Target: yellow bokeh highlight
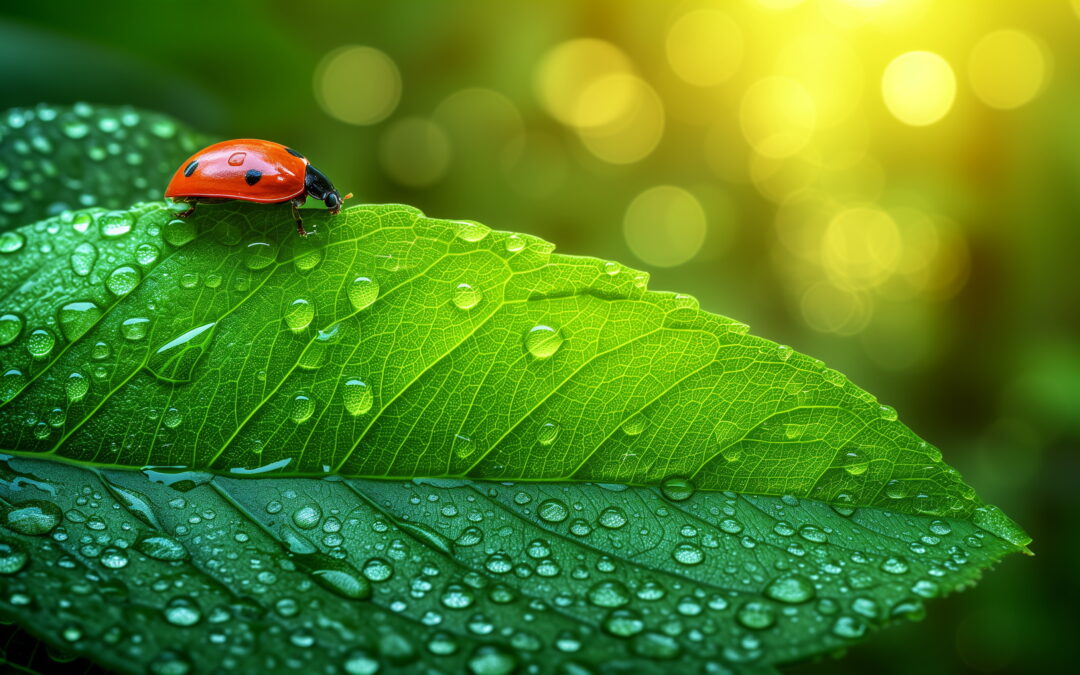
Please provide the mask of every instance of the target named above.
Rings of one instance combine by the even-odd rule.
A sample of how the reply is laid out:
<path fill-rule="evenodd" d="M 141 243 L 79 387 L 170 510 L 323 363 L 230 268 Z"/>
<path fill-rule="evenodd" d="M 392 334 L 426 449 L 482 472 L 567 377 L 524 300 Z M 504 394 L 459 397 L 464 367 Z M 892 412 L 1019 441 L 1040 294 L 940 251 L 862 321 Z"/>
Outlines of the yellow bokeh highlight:
<path fill-rule="evenodd" d="M 566 125 L 581 128 L 597 127 L 609 124 L 626 114 L 633 104 L 633 90 L 629 88 L 613 88 L 609 80 L 611 76 L 632 73 L 632 65 L 623 52 L 608 42 L 591 38 L 579 38 L 562 43 L 551 50 L 543 57 L 536 72 L 535 85 L 537 96 L 547 111 L 556 119 Z"/>
<path fill-rule="evenodd" d="M 929 51 L 913 51 L 898 56 L 887 66 L 882 78 L 882 92 L 886 105 L 891 113 L 903 123 L 914 126 L 925 126 L 937 122 L 946 115 L 954 103 L 956 92 L 956 79 L 951 67 L 943 57 Z"/>
<path fill-rule="evenodd" d="M 854 335 L 862 331 L 872 318 L 873 304 L 866 295 L 846 288 L 840 288 L 826 282 L 819 282 L 809 287 L 802 295 L 800 302 L 800 309 L 804 320 L 813 330 L 841 335 Z"/>
<path fill-rule="evenodd" d="M 660 97 L 650 85 L 636 76 L 628 74 L 616 74 L 602 79 L 593 85 L 593 89 L 603 89 L 618 99 L 629 99 L 631 103 L 620 117 L 603 126 L 579 129 L 578 133 L 585 147 L 598 158 L 613 164 L 629 164 L 643 159 L 655 149 L 663 134 L 665 119 L 664 109 Z"/>
<path fill-rule="evenodd" d="M 799 36 L 789 42 L 777 57 L 776 74 L 787 77 L 799 83 L 810 95 L 814 103 L 816 125 L 820 127 L 831 127 L 845 121 L 859 105 L 862 94 L 863 69 L 858 55 L 848 41 L 834 31 L 827 32 L 821 31 Z"/>
<path fill-rule="evenodd" d="M 784 10 L 793 8 L 803 3 L 806 0 L 756 0 L 756 4 L 757 4 L 766 9 L 773 10 Z"/>
<path fill-rule="evenodd" d="M 367 46 L 351 45 L 338 48 L 325 56 L 316 68 L 314 78 L 314 91 L 317 102 L 329 115 L 343 122 L 356 125 L 370 125 L 381 121 L 391 114 L 400 100 L 402 84 L 399 70 L 391 58 L 381 51 Z"/>
<path fill-rule="evenodd" d="M 834 285 L 840 288 L 857 289 L 868 289 L 882 284 L 896 271 L 901 256 L 902 242 L 897 224 L 889 214 L 880 209 L 872 207 L 854 207 L 841 212 L 834 217 L 825 231 L 821 246 L 821 261 L 827 275 Z"/>
<path fill-rule="evenodd" d="M 399 184 L 416 188 L 429 186 L 443 177 L 449 166 L 451 155 L 451 148 L 448 136 L 440 126 L 429 120 L 419 117 L 409 117 L 395 121 L 379 138 L 378 155 L 380 163 L 387 175 Z"/>
<path fill-rule="evenodd" d="M 701 87 L 715 86 L 731 78 L 739 68 L 743 57 L 743 37 L 738 25 L 726 14 L 718 10 L 702 9 L 687 13 L 677 20 L 668 33 L 666 43 L 667 58 L 672 70 L 682 79 L 690 84 Z"/>
<path fill-rule="evenodd" d="M 971 85 L 978 98 L 991 107 L 1002 109 L 1013 109 L 1028 103 L 1038 95 L 1044 83 L 1047 69 L 1046 59 L 1040 46 L 1029 34 L 1016 30 L 998 30 L 985 36 L 974 46 L 969 59 L 969 76 Z"/>
<path fill-rule="evenodd" d="M 747 141 L 756 152 L 767 157 L 781 158 L 793 155 L 807 145 L 813 134 L 816 123 L 816 106 L 811 96 L 801 84 L 789 78 L 771 76 L 757 81 L 743 96 L 740 107 L 740 124 Z"/>
<path fill-rule="evenodd" d="M 645 263 L 659 267 L 673 267 L 686 262 L 699 253 L 704 243 L 707 231 L 707 222 L 704 208 L 694 195 L 682 188 L 669 185 L 662 185 L 650 188 L 641 193 L 631 202 L 625 214 L 623 225 L 625 240 L 631 251 Z"/>

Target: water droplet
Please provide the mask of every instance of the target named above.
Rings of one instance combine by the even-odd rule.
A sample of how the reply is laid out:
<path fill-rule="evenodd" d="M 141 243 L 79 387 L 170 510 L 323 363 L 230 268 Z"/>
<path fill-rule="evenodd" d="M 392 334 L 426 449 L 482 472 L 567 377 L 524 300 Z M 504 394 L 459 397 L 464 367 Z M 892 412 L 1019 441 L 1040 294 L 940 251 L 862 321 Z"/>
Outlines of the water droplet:
<path fill-rule="evenodd" d="M 92 244 L 88 242 L 82 242 L 74 249 L 69 257 L 69 262 L 76 275 L 83 276 L 87 276 L 92 270 L 98 256 L 98 249 Z"/>
<path fill-rule="evenodd" d="M 622 582 L 615 580 L 605 580 L 595 584 L 588 590 L 587 598 L 590 603 L 598 607 L 613 608 L 621 607 L 629 603 L 631 599 L 630 592 Z"/>
<path fill-rule="evenodd" d="M 0 316 L 0 346 L 4 346 L 11 343 L 20 336 L 23 326 L 23 320 L 17 315 L 8 313 Z"/>
<path fill-rule="evenodd" d="M 24 568 L 29 560 L 27 553 L 16 543 L 0 540 L 0 575 L 11 575 L 19 572 Z"/>
<path fill-rule="evenodd" d="M 881 405 L 879 408 L 879 414 L 881 418 L 887 421 L 895 421 L 898 419 L 898 415 L 895 409 L 889 406 L 885 405 Z"/>
<path fill-rule="evenodd" d="M 692 566 L 700 564 L 704 561 L 705 556 L 703 551 L 695 545 L 688 543 L 682 543 L 673 548 L 672 556 L 675 561 L 683 565 Z"/>
<path fill-rule="evenodd" d="M 111 547 L 103 551 L 99 560 L 102 565 L 109 569 L 121 569 L 127 566 L 130 561 L 127 553 L 122 550 Z"/>
<path fill-rule="evenodd" d="M 315 410 L 315 402 L 306 394 L 301 393 L 294 396 L 289 407 L 289 415 L 292 420 L 298 424 L 305 422 L 312 417 Z"/>
<path fill-rule="evenodd" d="M 459 238 L 468 242 L 476 242 L 485 238 L 490 232 L 490 228 L 479 223 L 468 221 L 456 221 L 457 228 L 456 233 Z"/>
<path fill-rule="evenodd" d="M 463 530 L 455 540 L 455 544 L 466 547 L 473 546 L 482 542 L 484 537 L 483 530 L 475 526 L 468 526 Z"/>
<path fill-rule="evenodd" d="M 880 566 L 881 570 L 890 574 L 899 575 L 906 574 L 909 570 L 909 565 L 903 558 L 893 556 L 884 560 Z"/>
<path fill-rule="evenodd" d="M 168 428 L 175 428 L 181 424 L 183 418 L 182 415 L 178 409 L 174 407 L 169 407 L 162 416 L 162 423 Z"/>
<path fill-rule="evenodd" d="M 19 251 L 25 244 L 25 236 L 17 231 L 8 231 L 0 234 L 0 253 L 10 254 Z"/>
<path fill-rule="evenodd" d="M 307 328 L 310 324 L 314 317 L 314 305 L 305 299 L 301 298 L 295 300 L 287 307 L 284 318 L 287 325 L 293 332 L 300 332 Z"/>
<path fill-rule="evenodd" d="M 26 343 L 27 350 L 32 357 L 40 359 L 48 356 L 51 352 L 55 344 L 55 338 L 50 330 L 43 328 L 39 328 L 31 332 L 28 337 Z"/>
<path fill-rule="evenodd" d="M 840 637 L 851 639 L 857 639 L 862 637 L 866 631 L 866 624 L 862 620 L 855 617 L 847 616 L 839 616 L 831 628 L 832 633 Z"/>
<path fill-rule="evenodd" d="M 113 271 L 106 280 L 105 284 L 107 289 L 116 296 L 123 296 L 129 293 L 137 286 L 141 279 L 140 273 L 132 267 L 128 266 L 121 266 Z"/>
<path fill-rule="evenodd" d="M 695 489 L 694 485 L 688 480 L 684 478 L 677 478 L 673 477 L 666 480 L 662 483 L 661 490 L 664 496 L 670 500 L 678 502 L 684 501 L 693 496 Z"/>
<path fill-rule="evenodd" d="M 570 511 L 565 503 L 556 499 L 549 499 L 540 503 L 537 509 L 537 513 L 541 519 L 551 523 L 560 523 L 568 518 Z"/>
<path fill-rule="evenodd" d="M 366 277 L 361 276 L 354 279 L 348 287 L 348 296 L 351 303 L 356 311 L 362 310 L 374 303 L 378 297 L 380 290 L 378 282 Z"/>
<path fill-rule="evenodd" d="M 346 410 L 352 415 L 358 415 L 365 414 L 370 411 L 373 406 L 373 394 L 369 386 L 360 379 L 350 378 L 343 384 L 343 400 Z"/>
<path fill-rule="evenodd" d="M 760 601 L 751 600 L 740 606 L 736 613 L 736 618 L 739 623 L 745 627 L 754 630 L 762 630 L 771 627 L 776 622 L 776 609 L 770 604 Z"/>
<path fill-rule="evenodd" d="M 126 339 L 132 341 L 138 341 L 144 339 L 148 333 L 150 325 L 150 319 L 141 317 L 133 317 L 122 322 L 120 329 L 121 335 Z"/>
<path fill-rule="evenodd" d="M 163 534 L 152 534 L 140 538 L 135 545 L 136 550 L 153 559 L 167 561 L 178 561 L 187 559 L 188 551 L 181 543 Z"/>
<path fill-rule="evenodd" d="M 191 600 L 187 598 L 180 597 L 171 599 L 164 610 L 164 614 L 167 621 L 173 625 L 183 627 L 189 627 L 198 623 L 202 617 L 201 609 Z"/>
<path fill-rule="evenodd" d="M 620 508 L 616 506 L 612 506 L 604 509 L 599 513 L 598 521 L 600 525 L 608 529 L 619 529 L 627 524 L 628 519 L 624 511 Z"/>
<path fill-rule="evenodd" d="M 645 629 L 645 623 L 639 614 L 633 610 L 625 609 L 615 609 L 607 614 L 602 623 L 603 629 L 610 634 L 619 637 L 631 637 L 640 633 Z"/>
<path fill-rule="evenodd" d="M 806 602 L 814 598 L 816 593 L 814 586 L 810 580 L 800 575 L 791 574 L 778 577 L 769 583 L 764 592 L 766 596 L 774 600 L 790 604 L 796 604 Z"/>
<path fill-rule="evenodd" d="M 372 558 L 367 561 L 362 569 L 362 573 L 364 577 L 373 582 L 381 582 L 390 579 L 394 573 L 394 568 L 385 560 L 381 558 Z"/>
<path fill-rule="evenodd" d="M 130 213 L 123 211 L 112 211 L 101 216 L 99 220 L 99 224 L 102 236 L 109 238 L 113 238 L 122 236 L 130 232 L 134 224 L 134 218 Z"/>
<path fill-rule="evenodd" d="M 892 499 L 901 499 L 906 497 L 908 493 L 905 485 L 899 480 L 894 479 L 887 482 L 885 488 L 885 492 L 886 496 Z"/>
<path fill-rule="evenodd" d="M 376 658 L 365 651 L 357 649 L 350 652 L 342 663 L 342 667 L 346 675 L 376 675 L 381 669 L 381 664 Z"/>
<path fill-rule="evenodd" d="M 515 234 L 511 234 L 505 238 L 505 248 L 507 251 L 512 253 L 520 251 L 524 249 L 526 245 L 525 239 L 520 236 Z"/>
<path fill-rule="evenodd" d="M 135 253 L 137 262 L 141 265 L 146 266 L 155 262 L 158 258 L 160 254 L 160 249 L 155 245 L 148 243 L 141 243 L 136 249 Z"/>
<path fill-rule="evenodd" d="M 827 540 L 827 534 L 815 525 L 807 524 L 800 527 L 798 531 L 799 536 L 805 540 L 815 543 L 825 543 Z"/>
<path fill-rule="evenodd" d="M 6 371 L 0 379 L 0 401 L 6 402 L 10 400 L 22 390 L 26 383 L 25 375 L 20 370 L 12 368 Z"/>
<path fill-rule="evenodd" d="M 637 413 L 630 417 L 622 424 L 621 428 L 624 433 L 629 436 L 636 436 L 641 434 L 644 430 L 646 426 L 646 420 L 643 414 Z"/>
<path fill-rule="evenodd" d="M 173 219 L 164 226 L 162 235 L 166 242 L 176 247 L 181 247 L 193 240 L 197 234 L 197 230 L 193 221 L 182 219 Z"/>
<path fill-rule="evenodd" d="M 793 349 L 787 345 L 778 345 L 776 349 L 777 354 L 781 361 L 786 361 L 790 359 L 793 353 Z"/>
<path fill-rule="evenodd" d="M 452 295 L 453 304 L 461 310 L 469 310 L 479 304 L 482 298 L 482 293 L 467 283 L 460 283 L 454 289 Z"/>
<path fill-rule="evenodd" d="M 472 455 L 476 450 L 476 445 L 470 437 L 460 434 L 455 434 L 452 444 L 454 454 L 461 459 L 465 459 Z"/>
<path fill-rule="evenodd" d="M 48 534 L 59 525 L 62 515 L 60 508 L 51 502 L 39 500 L 28 500 L 4 509 L 0 514 L 0 522 L 11 530 L 20 534 L 31 536 L 38 536 Z"/>
<path fill-rule="evenodd" d="M 67 340 L 74 341 L 78 339 L 93 327 L 102 315 L 102 311 L 95 303 L 87 301 L 67 303 L 59 309 L 57 320 L 63 334 Z"/>
<path fill-rule="evenodd" d="M 518 660 L 516 656 L 502 647 L 495 645 L 484 645 L 475 649 L 466 663 L 470 675 L 509 675 L 518 669 Z"/>
<path fill-rule="evenodd" d="M 565 340 L 557 329 L 544 325 L 537 325 L 527 332 L 525 338 L 525 348 L 535 357 L 541 359 L 549 358 L 556 353 Z"/>
<path fill-rule="evenodd" d="M 461 584 L 449 584 L 444 590 L 440 598 L 441 604 L 450 609 L 461 610 L 469 607 L 475 602 L 475 596 L 471 589 Z"/>
<path fill-rule="evenodd" d="M 537 440 L 540 445 L 545 446 L 551 446 L 557 439 L 561 430 L 557 423 L 549 421 L 544 423 L 541 427 L 537 435 Z"/>
<path fill-rule="evenodd" d="M 856 476 L 861 475 L 866 472 L 869 466 L 869 461 L 863 453 L 856 449 L 849 449 L 843 453 L 840 459 L 840 464 L 848 474 Z"/>
<path fill-rule="evenodd" d="M 322 517 L 322 512 L 319 506 L 314 504 L 309 504 L 297 509 L 292 515 L 292 520 L 297 527 L 304 530 L 309 530 L 315 528 L 319 523 Z"/>

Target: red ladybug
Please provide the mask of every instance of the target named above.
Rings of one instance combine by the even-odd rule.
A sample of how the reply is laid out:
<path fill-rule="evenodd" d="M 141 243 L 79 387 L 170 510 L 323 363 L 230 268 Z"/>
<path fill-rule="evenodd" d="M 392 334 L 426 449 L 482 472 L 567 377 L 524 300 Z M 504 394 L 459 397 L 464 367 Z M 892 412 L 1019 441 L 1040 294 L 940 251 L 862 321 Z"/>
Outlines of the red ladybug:
<path fill-rule="evenodd" d="M 307 236 L 299 210 L 309 196 L 323 201 L 331 214 L 339 213 L 343 200 L 352 196 L 342 197 L 327 177 L 298 152 L 281 144 L 257 139 L 237 139 L 221 142 L 204 148 L 187 159 L 175 173 L 166 190 L 165 196 L 177 202 L 191 203 L 191 208 L 177 215 L 182 218 L 190 216 L 198 203 L 215 203 L 231 200 L 237 200 L 261 203 L 291 203 L 299 235 Z"/>

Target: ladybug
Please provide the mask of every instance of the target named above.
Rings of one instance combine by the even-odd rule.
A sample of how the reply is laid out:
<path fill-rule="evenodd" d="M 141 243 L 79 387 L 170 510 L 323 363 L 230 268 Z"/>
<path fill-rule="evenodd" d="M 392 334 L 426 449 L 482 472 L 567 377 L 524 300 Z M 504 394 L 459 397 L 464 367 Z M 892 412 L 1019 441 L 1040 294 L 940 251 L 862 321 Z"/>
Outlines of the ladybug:
<path fill-rule="evenodd" d="M 309 196 L 323 201 L 331 214 L 339 213 L 343 201 L 352 195 L 342 197 L 328 178 L 298 152 L 281 144 L 257 139 L 235 139 L 211 145 L 190 156 L 176 171 L 165 192 L 165 196 L 176 202 L 191 204 L 190 208 L 178 215 L 181 219 L 190 216 L 198 203 L 217 203 L 234 200 L 262 203 L 291 203 L 299 236 L 307 236 L 299 210 Z"/>

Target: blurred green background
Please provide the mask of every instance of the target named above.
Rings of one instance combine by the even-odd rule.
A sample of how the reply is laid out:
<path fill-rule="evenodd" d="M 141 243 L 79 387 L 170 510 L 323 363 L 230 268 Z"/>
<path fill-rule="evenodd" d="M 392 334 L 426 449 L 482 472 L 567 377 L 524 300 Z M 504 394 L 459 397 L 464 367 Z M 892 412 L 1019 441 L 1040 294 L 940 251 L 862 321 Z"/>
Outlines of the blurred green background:
<path fill-rule="evenodd" d="M 1008 559 L 974 591 L 933 603 L 925 621 L 883 631 L 839 661 L 796 665 L 791 673 L 1059 672 L 1076 629 L 1080 399 L 1080 1 L 1061 0 L 1032 3 L 911 0 L 799 0 L 542 2 L 216 2 L 76 3 L 6 3 L 0 14 L 0 108 L 44 102 L 130 104 L 167 112 L 220 137 L 262 137 L 295 146 L 359 201 L 409 203 L 436 217 L 469 219 L 544 236 L 565 252 L 616 259 L 651 273 L 651 288 L 693 293 L 705 308 L 750 323 L 754 332 L 823 359 L 902 412 L 903 421 L 937 445 L 987 501 L 1001 506 L 1034 536 L 1035 559 Z"/>

